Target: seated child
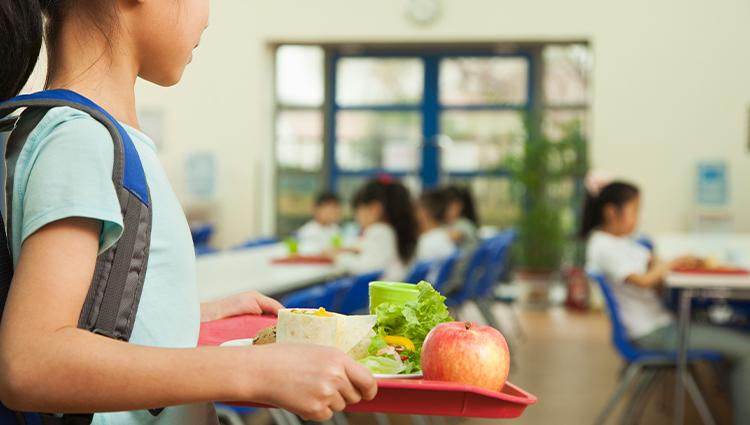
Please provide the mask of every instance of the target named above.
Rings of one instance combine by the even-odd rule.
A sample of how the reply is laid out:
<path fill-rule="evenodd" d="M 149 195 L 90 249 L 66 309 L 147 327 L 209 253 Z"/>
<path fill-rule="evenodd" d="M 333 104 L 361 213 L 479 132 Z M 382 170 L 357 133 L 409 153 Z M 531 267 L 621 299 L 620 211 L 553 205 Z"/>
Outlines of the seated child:
<path fill-rule="evenodd" d="M 340 228 L 339 224 L 342 214 L 342 208 L 340 199 L 336 194 L 328 192 L 323 192 L 316 197 L 313 212 L 313 219 L 308 222 L 298 230 L 296 235 L 301 245 L 308 247 L 305 249 L 319 253 L 331 247 L 335 237 L 340 234 Z"/>
<path fill-rule="evenodd" d="M 354 275 L 373 271 L 383 271 L 382 280 L 400 281 L 405 277 L 407 265 L 413 260 L 417 242 L 417 229 L 412 200 L 408 190 L 404 185 L 385 176 L 369 182 L 357 191 L 352 201 L 356 220 L 363 232 L 353 249 L 339 252 L 336 256 L 336 263 Z"/>
<path fill-rule="evenodd" d="M 445 258 L 449 256 L 455 251 L 456 247 L 449 234 L 448 230 L 444 227 L 444 223 L 448 198 L 445 191 L 435 189 L 431 189 L 424 192 L 418 200 L 416 210 L 417 221 L 419 225 L 420 235 L 418 240 L 416 258 L 418 260 L 436 260 Z"/>
<path fill-rule="evenodd" d="M 685 257 L 669 262 L 663 262 L 652 256 L 651 252 L 632 237 L 637 227 L 641 200 L 638 188 L 631 184 L 623 182 L 613 182 L 603 187 L 598 193 L 589 195 L 584 210 L 581 234 L 588 239 L 587 248 L 587 269 L 606 276 L 619 307 L 623 324 L 634 343 L 646 350 L 676 350 L 678 335 L 677 325 L 670 312 L 665 308 L 657 291 L 669 271 L 675 267 L 694 265 L 695 258 Z M 690 327 L 689 350 L 713 350 L 719 352 L 733 363 L 731 386 L 735 424 L 750 424 L 750 359 L 750 337 L 722 327 L 696 324 Z"/>

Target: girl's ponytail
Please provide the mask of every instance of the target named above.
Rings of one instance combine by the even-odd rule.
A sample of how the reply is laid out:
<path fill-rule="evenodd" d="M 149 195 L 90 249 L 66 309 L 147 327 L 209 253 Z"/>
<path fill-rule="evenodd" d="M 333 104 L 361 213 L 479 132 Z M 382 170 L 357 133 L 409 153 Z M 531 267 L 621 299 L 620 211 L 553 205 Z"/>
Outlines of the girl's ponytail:
<path fill-rule="evenodd" d="M 595 228 L 602 224 L 603 218 L 603 213 L 598 201 L 598 196 L 587 191 L 582 212 L 581 227 L 579 235 L 582 239 L 586 239 Z"/>
<path fill-rule="evenodd" d="M 17 95 L 25 85 L 34 69 L 42 46 L 44 34 L 44 25 L 43 12 L 52 0 L 0 0 L 0 59 L 3 64 L 0 68 L 0 101 L 4 101 Z"/>

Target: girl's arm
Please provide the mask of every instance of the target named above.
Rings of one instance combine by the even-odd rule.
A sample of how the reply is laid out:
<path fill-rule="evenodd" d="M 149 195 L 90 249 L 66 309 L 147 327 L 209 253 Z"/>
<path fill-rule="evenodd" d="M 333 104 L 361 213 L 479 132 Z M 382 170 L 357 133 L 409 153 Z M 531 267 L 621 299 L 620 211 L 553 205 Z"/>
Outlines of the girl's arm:
<path fill-rule="evenodd" d="M 18 410 L 66 413 L 133 410 L 212 400 L 249 400 L 277 405 L 314 420 L 330 418 L 332 410 L 342 410 L 345 404 L 374 397 L 376 386 L 371 374 L 343 353 L 322 347 L 280 344 L 259 347 L 230 349 L 214 347 L 175 349 L 145 347 L 113 340 L 77 329 L 78 317 L 93 274 L 99 240 L 99 221 L 74 218 L 50 223 L 25 240 L 0 327 L 0 399 L 9 407 Z"/>
<path fill-rule="evenodd" d="M 641 274 L 631 274 L 626 277 L 625 282 L 641 287 L 648 288 L 653 288 L 659 286 L 663 281 L 669 271 L 673 268 L 673 264 L 670 262 L 657 262 L 655 261 L 650 264 L 649 270 L 645 273 Z"/>
<path fill-rule="evenodd" d="M 249 291 L 225 298 L 217 301 L 201 303 L 201 322 L 205 322 L 243 314 L 248 314 L 257 315 L 266 314 L 277 315 L 279 309 L 283 308 L 283 305 L 271 298 L 254 291 Z"/>

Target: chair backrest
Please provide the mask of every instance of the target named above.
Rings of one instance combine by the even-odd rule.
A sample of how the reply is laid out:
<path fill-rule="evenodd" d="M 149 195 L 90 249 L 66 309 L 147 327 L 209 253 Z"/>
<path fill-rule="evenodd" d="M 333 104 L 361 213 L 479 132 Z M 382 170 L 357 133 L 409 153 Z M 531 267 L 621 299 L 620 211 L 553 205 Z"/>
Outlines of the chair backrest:
<path fill-rule="evenodd" d="M 191 234 L 194 244 L 197 245 L 208 244 L 209 241 L 215 230 L 213 224 L 205 224 L 199 226 L 191 227 Z"/>
<path fill-rule="evenodd" d="M 471 294 L 484 272 L 485 261 L 489 253 L 489 245 L 486 241 L 482 241 L 469 256 L 469 260 L 465 270 L 462 284 L 458 290 L 448 295 L 448 300 L 449 305 L 456 306 L 462 304 L 469 299 Z"/>
<path fill-rule="evenodd" d="M 302 289 L 292 293 L 283 298 L 282 304 L 288 308 L 317 308 L 322 307 L 330 311 L 334 311 L 334 304 L 337 293 L 330 290 L 330 285 L 319 285 L 309 288 Z"/>
<path fill-rule="evenodd" d="M 338 311 L 343 314 L 353 314 L 367 311 L 369 300 L 369 283 L 378 280 L 383 273 L 380 271 L 358 275 L 350 278 L 348 287 L 342 288 L 342 296 L 340 305 L 338 307 Z"/>
<path fill-rule="evenodd" d="M 416 284 L 423 280 L 425 280 L 432 267 L 434 263 L 434 261 L 422 260 L 416 262 L 412 267 L 408 274 L 404 280 L 404 282 Z"/>
<path fill-rule="evenodd" d="M 196 244 L 194 247 L 196 256 L 200 256 L 209 255 L 213 254 L 218 253 L 218 250 L 206 244 Z"/>
<path fill-rule="evenodd" d="M 435 263 L 425 278 L 425 280 L 433 284 L 433 286 L 439 293 L 452 276 L 456 265 L 462 254 L 459 250 L 450 256 Z"/>
<path fill-rule="evenodd" d="M 596 273 L 588 273 L 591 279 L 595 280 L 598 284 L 604 296 L 607 306 L 612 328 L 612 342 L 619 354 L 627 361 L 633 361 L 641 355 L 641 350 L 634 346 L 628 336 L 625 328 L 620 316 L 619 307 L 611 286 L 604 275 Z"/>
<path fill-rule="evenodd" d="M 234 247 L 233 250 L 239 250 L 256 248 L 275 244 L 279 242 L 278 238 L 272 237 L 261 237 L 259 238 L 252 239 L 242 243 Z"/>
<path fill-rule="evenodd" d="M 468 295 L 471 298 L 481 298 L 490 294 L 500 278 L 508 264 L 508 256 L 511 247 L 516 237 L 516 231 L 510 230 L 502 233 L 486 241 L 487 247 L 487 253 L 484 259 L 484 263 L 481 274 L 479 275 L 476 283 L 473 287 L 469 288 L 470 292 Z"/>

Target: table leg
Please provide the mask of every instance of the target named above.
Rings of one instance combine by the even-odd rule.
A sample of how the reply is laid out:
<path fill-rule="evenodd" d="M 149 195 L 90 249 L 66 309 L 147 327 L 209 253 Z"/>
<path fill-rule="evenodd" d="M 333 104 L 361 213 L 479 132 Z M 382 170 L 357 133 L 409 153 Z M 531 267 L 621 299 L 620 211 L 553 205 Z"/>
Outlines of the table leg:
<path fill-rule="evenodd" d="M 685 388 L 689 373 L 687 365 L 688 340 L 690 321 L 690 312 L 693 293 L 693 289 L 684 289 L 680 292 L 679 307 L 678 338 L 677 354 L 678 352 L 678 360 L 676 374 L 674 425 L 682 425 L 684 422 L 685 408 Z"/>

